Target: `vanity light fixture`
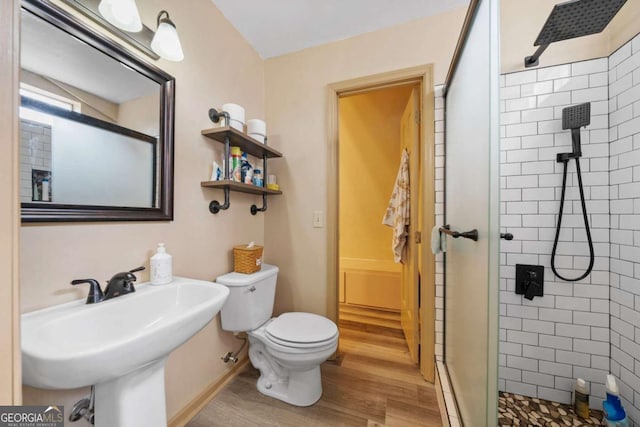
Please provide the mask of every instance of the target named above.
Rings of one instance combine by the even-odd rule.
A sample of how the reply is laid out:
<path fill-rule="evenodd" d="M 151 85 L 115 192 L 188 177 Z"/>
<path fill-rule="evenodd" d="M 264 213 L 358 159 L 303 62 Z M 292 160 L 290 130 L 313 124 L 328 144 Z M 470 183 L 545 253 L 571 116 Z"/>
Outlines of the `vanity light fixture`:
<path fill-rule="evenodd" d="M 98 9 L 101 15 L 110 23 L 118 28 L 128 32 L 140 32 L 143 28 L 142 23 L 135 0 L 101 0 Z"/>
<path fill-rule="evenodd" d="M 159 12 L 157 19 L 157 29 L 155 34 L 151 43 L 151 47 L 153 51 L 163 58 L 172 61 L 181 61 L 184 59 L 184 55 L 175 25 L 169 18 L 169 14 L 165 9 Z"/>

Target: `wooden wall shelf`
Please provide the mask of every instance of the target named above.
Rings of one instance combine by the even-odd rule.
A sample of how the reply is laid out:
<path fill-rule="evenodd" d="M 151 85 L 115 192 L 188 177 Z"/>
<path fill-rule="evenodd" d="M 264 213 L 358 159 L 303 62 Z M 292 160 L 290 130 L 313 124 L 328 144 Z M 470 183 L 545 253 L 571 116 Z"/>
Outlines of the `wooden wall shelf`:
<path fill-rule="evenodd" d="M 253 156 L 262 158 L 263 162 L 263 174 L 265 181 L 267 177 L 267 162 L 268 158 L 272 158 L 283 157 L 280 152 L 268 146 L 229 126 L 201 130 L 201 134 L 211 139 L 221 143 L 225 146 L 224 156 L 228 158 L 231 145 L 239 147 L 243 151 Z M 267 195 L 279 195 L 283 193 L 278 190 L 273 190 L 266 188 L 229 180 L 231 171 L 228 171 L 224 180 L 216 181 L 205 181 L 200 183 L 202 187 L 223 189 L 225 197 L 223 204 L 215 200 L 210 203 L 209 208 L 211 213 L 216 214 L 221 210 L 227 210 L 230 206 L 230 191 L 261 195 L 263 200 L 263 204 L 261 208 L 254 204 L 251 206 L 250 211 L 254 215 L 258 212 L 265 212 L 267 209 Z"/>
<path fill-rule="evenodd" d="M 231 145 L 240 147 L 242 151 L 246 152 L 253 156 L 262 158 L 265 154 L 268 158 L 275 158 L 284 156 L 280 152 L 268 146 L 233 128 L 227 126 L 201 130 L 202 135 L 224 144 L 225 142 L 225 137 L 228 137 Z"/>
<path fill-rule="evenodd" d="M 242 183 L 234 181 L 228 180 L 221 180 L 219 181 L 204 181 L 200 183 L 202 187 L 216 188 L 223 189 L 227 187 L 232 191 L 254 194 L 263 195 L 261 194 L 275 195 L 279 195 L 283 192 L 278 190 L 273 190 L 263 187 L 259 187 L 254 185 Z"/>

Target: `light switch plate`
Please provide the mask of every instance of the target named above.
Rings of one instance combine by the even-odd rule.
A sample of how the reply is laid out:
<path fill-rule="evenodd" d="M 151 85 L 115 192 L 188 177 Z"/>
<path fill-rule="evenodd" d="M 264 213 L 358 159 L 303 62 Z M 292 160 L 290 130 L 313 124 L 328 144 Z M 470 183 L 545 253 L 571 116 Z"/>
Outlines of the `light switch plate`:
<path fill-rule="evenodd" d="M 313 212 L 313 216 L 312 223 L 314 228 L 322 228 L 325 226 L 324 213 L 323 211 L 315 211 Z"/>

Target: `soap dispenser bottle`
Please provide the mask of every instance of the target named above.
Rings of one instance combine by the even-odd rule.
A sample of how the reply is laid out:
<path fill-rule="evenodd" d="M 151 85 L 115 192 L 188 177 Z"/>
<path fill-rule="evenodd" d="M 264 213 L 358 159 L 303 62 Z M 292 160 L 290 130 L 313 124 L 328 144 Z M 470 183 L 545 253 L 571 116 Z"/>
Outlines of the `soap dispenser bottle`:
<path fill-rule="evenodd" d="M 166 252 L 164 243 L 159 243 L 158 245 L 156 254 L 151 257 L 150 264 L 151 284 L 156 285 L 169 284 L 172 280 L 172 256 Z"/>
<path fill-rule="evenodd" d="M 603 403 L 604 415 L 604 425 L 611 427 L 629 427 L 629 421 L 620 399 L 618 387 L 614 375 L 607 375 L 606 386 L 606 398 Z"/>

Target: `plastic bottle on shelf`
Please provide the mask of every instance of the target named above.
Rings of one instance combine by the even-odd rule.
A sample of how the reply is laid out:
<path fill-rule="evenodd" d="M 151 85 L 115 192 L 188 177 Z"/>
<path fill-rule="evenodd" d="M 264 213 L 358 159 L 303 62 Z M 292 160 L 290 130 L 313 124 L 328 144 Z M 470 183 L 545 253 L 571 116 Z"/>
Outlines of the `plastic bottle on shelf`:
<path fill-rule="evenodd" d="M 603 404 L 605 425 L 609 427 L 629 427 L 629 421 L 620 399 L 618 387 L 614 375 L 607 375 L 606 384 L 606 398 Z"/>
<path fill-rule="evenodd" d="M 263 179 L 261 170 L 256 168 L 255 170 L 254 168 L 253 179 L 253 185 L 261 187 L 263 187 Z"/>
<path fill-rule="evenodd" d="M 254 172 L 253 170 L 253 166 L 249 163 L 247 153 L 242 153 L 241 182 L 247 184 L 251 184 Z"/>
<path fill-rule="evenodd" d="M 578 378 L 575 385 L 574 390 L 574 407 L 576 414 L 580 417 L 587 420 L 590 416 L 589 401 L 589 395 L 586 383 L 584 379 Z"/>
<path fill-rule="evenodd" d="M 241 170 L 242 162 L 241 158 L 242 154 L 240 147 L 231 147 L 231 151 L 230 168 L 229 167 L 230 175 L 230 179 L 233 181 L 241 182 Z"/>

